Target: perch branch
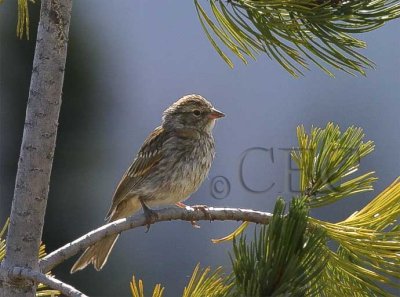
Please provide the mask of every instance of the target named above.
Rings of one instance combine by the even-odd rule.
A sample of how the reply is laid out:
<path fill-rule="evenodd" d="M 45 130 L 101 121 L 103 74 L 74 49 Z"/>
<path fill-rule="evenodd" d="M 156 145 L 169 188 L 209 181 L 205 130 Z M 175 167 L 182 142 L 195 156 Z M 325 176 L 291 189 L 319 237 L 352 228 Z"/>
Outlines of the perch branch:
<path fill-rule="evenodd" d="M 115 221 L 105 225 L 84 235 L 54 251 L 40 260 L 40 270 L 44 273 L 49 271 L 59 264 L 85 249 L 96 242 L 109 235 L 120 233 L 123 231 L 147 225 L 145 216 L 141 214 Z M 227 220 L 244 221 L 263 224 L 267 224 L 273 215 L 269 213 L 245 209 L 229 208 L 219 208 L 207 207 L 195 208 L 188 207 L 184 208 L 167 208 L 155 211 L 158 216 L 152 223 L 175 220 L 192 221 L 208 220 L 212 221 L 216 220 L 221 221 Z"/>

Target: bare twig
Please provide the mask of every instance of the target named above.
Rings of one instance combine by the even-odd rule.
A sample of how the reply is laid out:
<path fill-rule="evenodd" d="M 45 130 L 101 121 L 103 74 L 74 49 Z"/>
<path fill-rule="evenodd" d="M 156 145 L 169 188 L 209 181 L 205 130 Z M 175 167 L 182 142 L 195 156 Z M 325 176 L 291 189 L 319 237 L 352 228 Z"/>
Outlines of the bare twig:
<path fill-rule="evenodd" d="M 59 264 L 103 238 L 110 235 L 120 233 L 123 231 L 147 225 L 146 219 L 144 215 L 137 215 L 127 218 L 118 220 L 103 226 L 84 235 L 72 242 L 65 245 L 49 254 L 39 261 L 40 269 L 44 274 L 49 271 Z M 266 224 L 270 221 L 272 214 L 253 210 L 232 208 L 219 208 L 207 207 L 195 208 L 187 207 L 183 209 L 179 208 L 168 208 L 156 211 L 158 216 L 152 223 L 164 221 L 178 220 L 191 221 L 209 220 L 212 221 L 216 220 L 221 221 L 227 220 L 246 221 L 255 223 Z"/>
<path fill-rule="evenodd" d="M 23 278 L 32 280 L 37 283 L 41 283 L 53 289 L 60 291 L 63 295 L 71 297 L 88 297 L 84 294 L 68 284 L 64 283 L 61 281 L 49 275 L 44 274 L 27 268 L 16 267 L 10 272 L 12 277 L 17 278 L 23 277 Z"/>

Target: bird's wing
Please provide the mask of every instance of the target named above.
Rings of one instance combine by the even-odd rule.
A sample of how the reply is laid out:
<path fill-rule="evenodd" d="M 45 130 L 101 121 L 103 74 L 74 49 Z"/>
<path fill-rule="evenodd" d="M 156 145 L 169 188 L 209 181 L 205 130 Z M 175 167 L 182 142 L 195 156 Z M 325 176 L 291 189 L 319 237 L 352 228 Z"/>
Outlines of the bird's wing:
<path fill-rule="evenodd" d="M 162 145 L 168 136 L 164 129 L 160 126 L 155 129 L 147 138 L 138 153 L 132 164 L 125 173 L 122 179 L 116 188 L 110 209 L 105 220 L 109 219 L 112 214 L 120 203 L 125 199 L 135 186 L 145 178 L 162 158 Z"/>

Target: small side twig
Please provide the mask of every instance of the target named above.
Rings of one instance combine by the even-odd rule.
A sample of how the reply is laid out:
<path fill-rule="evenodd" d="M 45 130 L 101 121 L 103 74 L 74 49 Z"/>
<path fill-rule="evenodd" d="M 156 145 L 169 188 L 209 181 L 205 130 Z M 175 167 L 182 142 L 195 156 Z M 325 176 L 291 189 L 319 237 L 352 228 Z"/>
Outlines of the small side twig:
<path fill-rule="evenodd" d="M 28 268 L 14 267 L 9 275 L 13 277 L 22 277 L 31 280 L 35 282 L 44 284 L 52 289 L 58 290 L 64 295 L 70 297 L 88 297 L 88 296 L 79 291 L 70 285 L 63 282 L 49 275 L 44 274 L 37 271 L 34 271 Z"/>
<path fill-rule="evenodd" d="M 49 254 L 40 260 L 40 270 L 44 273 L 48 272 L 56 266 L 105 237 L 114 234 L 120 233 L 127 230 L 147 225 L 146 217 L 142 214 L 114 221 L 84 235 L 77 239 L 65 245 Z M 157 216 L 152 223 L 175 220 L 193 221 L 208 220 L 212 221 L 216 220 L 221 221 L 227 220 L 244 221 L 263 224 L 267 224 L 273 216 L 270 213 L 246 209 L 230 208 L 217 208 L 209 207 L 195 208 L 188 207 L 184 208 L 167 208 L 155 211 Z"/>

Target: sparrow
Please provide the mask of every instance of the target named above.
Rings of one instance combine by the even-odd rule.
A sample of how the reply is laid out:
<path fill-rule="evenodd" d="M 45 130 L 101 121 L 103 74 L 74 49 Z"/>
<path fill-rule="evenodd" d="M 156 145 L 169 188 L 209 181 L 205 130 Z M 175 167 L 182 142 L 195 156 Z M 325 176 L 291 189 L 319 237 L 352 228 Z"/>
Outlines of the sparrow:
<path fill-rule="evenodd" d="M 127 170 L 116 188 L 109 211 L 106 216 L 106 221 L 110 222 L 133 215 L 142 208 L 146 217 L 150 220 L 155 214 L 150 207 L 176 204 L 179 205 L 198 189 L 208 174 L 215 155 L 215 147 L 212 131 L 217 119 L 226 115 L 214 108 L 212 104 L 200 95 L 193 94 L 182 97 L 163 112 L 162 124 L 151 132 L 144 142 L 131 165 Z M 71 269 L 71 273 L 84 269 L 88 264 L 93 264 L 95 269 L 99 271 L 103 268 L 119 235 L 115 234 L 104 238 L 86 249 Z"/>

